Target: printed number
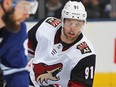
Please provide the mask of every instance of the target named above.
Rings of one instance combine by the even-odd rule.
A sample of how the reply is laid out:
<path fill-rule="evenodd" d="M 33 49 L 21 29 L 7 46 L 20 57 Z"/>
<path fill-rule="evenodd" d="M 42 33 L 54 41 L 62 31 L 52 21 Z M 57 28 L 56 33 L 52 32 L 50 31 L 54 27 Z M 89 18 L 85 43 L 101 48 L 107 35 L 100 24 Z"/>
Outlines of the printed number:
<path fill-rule="evenodd" d="M 74 9 L 78 9 L 78 6 L 74 6 Z"/>
<path fill-rule="evenodd" d="M 85 79 L 88 79 L 89 77 L 89 75 L 92 80 L 93 78 L 94 71 L 93 66 L 89 67 L 86 67 L 85 72 Z"/>

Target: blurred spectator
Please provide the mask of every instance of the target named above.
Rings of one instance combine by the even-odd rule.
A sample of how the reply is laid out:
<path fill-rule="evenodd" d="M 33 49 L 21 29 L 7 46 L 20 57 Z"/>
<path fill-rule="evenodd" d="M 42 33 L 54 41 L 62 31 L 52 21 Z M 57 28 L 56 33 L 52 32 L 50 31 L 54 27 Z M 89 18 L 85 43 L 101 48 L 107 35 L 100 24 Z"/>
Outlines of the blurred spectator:
<path fill-rule="evenodd" d="M 82 2 L 85 6 L 88 16 L 88 18 L 116 18 L 116 0 L 71 0 L 72 1 L 82 1 Z M 31 16 L 30 20 L 31 19 L 42 19 L 49 16 L 53 16 L 59 18 L 60 18 L 61 14 L 61 10 L 64 4 L 68 1 L 70 0 L 39 0 L 38 0 L 39 2 L 39 6 L 36 14 Z"/>
<path fill-rule="evenodd" d="M 47 0 L 46 4 L 45 5 L 45 17 L 49 17 L 50 16 L 58 18 L 62 17 L 61 16 L 61 11 L 63 7 L 63 5 L 60 0 Z"/>
<path fill-rule="evenodd" d="M 116 18 L 116 0 L 110 0 L 110 4 L 109 2 L 105 7 L 104 12 L 104 17 L 109 18 Z"/>
<path fill-rule="evenodd" d="M 110 18 L 116 18 L 116 0 L 110 0 L 111 4 L 111 7 Z"/>
<path fill-rule="evenodd" d="M 37 13 L 37 16 L 39 20 L 45 18 L 45 2 L 48 0 L 37 0 L 39 1 L 39 5 Z"/>
<path fill-rule="evenodd" d="M 110 3 L 106 5 L 103 12 L 104 12 L 103 15 L 104 18 L 110 18 L 110 13 L 112 9 L 111 4 Z"/>
<path fill-rule="evenodd" d="M 69 0 L 61 0 L 62 4 L 65 5 Z M 72 1 L 78 1 L 78 2 L 83 0 L 70 0 Z"/>
<path fill-rule="evenodd" d="M 88 18 L 99 18 L 100 16 L 100 10 L 99 1 L 97 0 L 81 0 L 82 2 L 85 6 L 88 16 Z"/>
<path fill-rule="evenodd" d="M 108 18 L 108 15 L 107 14 L 109 13 L 107 11 L 104 13 L 105 10 L 109 10 L 110 9 L 110 6 L 108 4 L 110 3 L 110 0 L 99 0 L 100 3 L 100 18 Z M 108 6 L 107 6 L 108 5 Z M 107 7 L 107 8 L 106 8 Z"/>

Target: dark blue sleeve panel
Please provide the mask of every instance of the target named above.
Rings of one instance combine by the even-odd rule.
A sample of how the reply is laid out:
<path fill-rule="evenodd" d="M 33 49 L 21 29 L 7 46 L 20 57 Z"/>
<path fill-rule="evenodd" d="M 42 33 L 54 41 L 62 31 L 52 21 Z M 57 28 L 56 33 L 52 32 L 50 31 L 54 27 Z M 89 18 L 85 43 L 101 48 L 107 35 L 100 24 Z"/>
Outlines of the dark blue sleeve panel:
<path fill-rule="evenodd" d="M 26 66 L 27 62 L 27 58 L 24 51 L 25 51 L 24 48 L 24 42 L 26 39 L 27 38 L 26 27 L 25 23 L 21 23 L 21 29 L 20 31 L 16 33 L 12 33 L 7 31 L 6 34 L 7 32 L 7 37 L 5 38 L 3 46 L 0 48 L 0 53 L 1 61 L 4 65 L 15 68 L 18 68 Z"/>

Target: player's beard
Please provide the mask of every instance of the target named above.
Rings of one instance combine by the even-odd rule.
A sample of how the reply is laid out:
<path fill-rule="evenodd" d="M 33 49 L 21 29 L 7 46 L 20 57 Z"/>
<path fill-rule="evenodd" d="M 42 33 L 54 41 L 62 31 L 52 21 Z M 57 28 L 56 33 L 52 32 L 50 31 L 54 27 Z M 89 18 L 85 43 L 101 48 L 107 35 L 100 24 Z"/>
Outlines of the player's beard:
<path fill-rule="evenodd" d="M 17 32 L 20 30 L 20 24 L 16 24 L 18 23 L 14 20 L 13 14 L 12 16 L 11 12 L 9 12 L 5 13 L 5 14 L 2 18 L 5 24 L 5 26 L 8 31 L 16 33 Z"/>
<path fill-rule="evenodd" d="M 65 38 L 71 42 L 74 42 L 77 38 L 77 36 L 72 36 L 74 37 L 67 36 L 69 35 L 65 32 L 64 28 L 62 31 L 64 36 L 65 36 Z"/>

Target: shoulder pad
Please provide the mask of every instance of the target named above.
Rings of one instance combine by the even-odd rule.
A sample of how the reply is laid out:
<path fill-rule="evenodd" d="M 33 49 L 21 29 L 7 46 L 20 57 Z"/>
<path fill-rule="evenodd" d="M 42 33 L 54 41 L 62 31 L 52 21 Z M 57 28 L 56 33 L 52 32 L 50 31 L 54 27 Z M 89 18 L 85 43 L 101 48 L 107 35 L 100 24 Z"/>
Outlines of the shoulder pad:
<path fill-rule="evenodd" d="M 90 48 L 86 42 L 83 42 L 77 45 L 77 49 L 79 49 L 80 50 L 82 54 L 91 53 L 92 52 Z"/>
<path fill-rule="evenodd" d="M 49 17 L 44 21 L 47 23 L 53 26 L 54 27 L 56 27 L 61 24 L 61 20 L 54 17 Z"/>

